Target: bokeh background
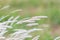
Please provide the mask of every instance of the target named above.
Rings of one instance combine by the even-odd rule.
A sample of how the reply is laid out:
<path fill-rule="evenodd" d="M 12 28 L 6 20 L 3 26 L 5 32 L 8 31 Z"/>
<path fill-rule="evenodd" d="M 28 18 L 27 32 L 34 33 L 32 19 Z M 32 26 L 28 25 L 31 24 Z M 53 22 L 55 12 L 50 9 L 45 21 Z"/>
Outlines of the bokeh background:
<path fill-rule="evenodd" d="M 21 19 L 22 19 L 24 18 L 27 17 L 28 19 L 29 17 L 33 17 L 33 16 L 48 16 L 48 18 L 47 19 L 43 19 L 41 21 L 38 21 L 38 22 L 40 25 L 43 25 L 43 26 L 34 26 L 39 28 L 43 28 L 46 29 L 45 31 L 42 32 L 37 32 L 37 34 L 41 34 L 41 36 L 39 40 L 53 40 L 55 37 L 60 35 L 60 0 L 0 0 L 0 18 L 2 16 L 10 15 L 10 16 L 21 16 Z M 24 27 L 24 26 L 23 27 L 22 26 L 20 28 L 25 28 L 28 29 L 29 27 Z M 14 12 L 15 10 L 20 10 L 20 11 Z M 7 18 L 3 20 L 4 21 L 9 18 Z M 43 26 L 48 26 L 48 27 L 43 27 Z M 30 27 L 30 28 L 33 28 L 33 27 Z M 45 25 L 43 25 L 44 23 Z M 17 25 L 14 25 L 17 26 Z M 11 30 L 9 29 L 11 31 Z M 5 7 L 5 8 L 4 7 Z M 25 24 L 24 24 L 25 25 Z M 47 24 L 47 25 L 46 24 Z M 15 27 L 16 28 L 16 27 Z M 8 33 L 9 34 L 9 33 Z M 29 39 L 28 39 L 29 40 Z"/>

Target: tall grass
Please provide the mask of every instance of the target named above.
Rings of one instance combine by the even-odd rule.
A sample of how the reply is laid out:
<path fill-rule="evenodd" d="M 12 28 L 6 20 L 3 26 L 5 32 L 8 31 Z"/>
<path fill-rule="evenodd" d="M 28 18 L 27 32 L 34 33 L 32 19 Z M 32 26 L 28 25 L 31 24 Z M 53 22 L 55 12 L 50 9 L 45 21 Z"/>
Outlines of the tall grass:
<path fill-rule="evenodd" d="M 57 24 L 57 25 L 60 25 L 60 11 L 59 10 L 60 10 L 60 1 L 59 0 L 2 0 L 0 1 L 0 18 L 2 16 L 1 20 L 3 18 L 3 20 L 1 21 L 0 22 L 3 22 L 9 19 L 10 16 L 13 16 L 16 17 L 16 16 L 21 16 L 21 18 L 18 19 L 18 20 L 24 19 L 24 20 L 22 21 L 23 22 L 23 24 L 21 25 L 19 24 L 19 25 L 16 25 L 15 23 L 13 25 L 14 28 L 13 29 L 9 29 L 10 32 L 7 33 L 10 34 L 11 32 L 14 32 L 14 31 L 12 31 L 14 28 L 26 28 L 28 30 L 29 28 L 31 29 L 31 28 L 34 28 L 35 27 L 35 28 L 40 28 L 40 26 L 36 27 L 38 24 L 39 23 L 41 25 L 41 24 L 44 25 L 41 28 L 44 26 L 44 29 L 46 25 L 45 25 L 45 23 L 48 24 L 48 25 L 51 24 L 51 25 L 56 25 Z M 25 19 L 31 18 L 30 17 L 34 17 L 34 16 L 41 16 L 42 15 L 42 16 L 48 16 L 48 19 L 41 19 L 41 20 L 37 19 L 38 21 L 35 22 L 38 22 L 38 23 L 34 23 L 35 26 L 31 27 L 32 23 L 28 24 L 27 23 L 24 23 L 25 22 L 27 21 Z M 48 32 L 46 34 L 41 35 L 42 36 L 39 40 L 41 39 L 41 40 L 53 40 L 50 36 L 49 32 L 50 32 L 51 29 L 50 28 L 48 29 L 49 31 L 45 31 L 45 32 Z M 11 15 L 7 17 L 4 20 L 3 15 L 5 17 L 6 15 Z M 29 26 L 29 27 L 24 26 L 27 24 L 27 26 Z M 25 40 L 30 40 L 30 38 Z M 30 21 L 30 22 L 34 22 L 34 21 Z M 15 26 L 18 26 L 18 27 L 15 27 Z M 44 38 L 43 35 L 45 36 Z M 46 20 L 48 20 L 47 22 Z M 40 33 L 39 31 L 38 33 Z M 35 39 L 35 37 L 33 39 Z M 27 20 L 28 23 L 28 20 Z M 36 36 L 39 37 L 39 36 Z M 26 18 L 25 17 L 26 17 Z M 24 18 L 25 18 L 25 19 Z M 36 24 L 36 25 L 35 24 Z M 30 26 L 29 25 L 30 25 Z M 19 26 L 20 26 L 20 27 Z M 46 29 L 47 29 L 47 28 Z M 34 33 L 33 33 L 34 34 Z M 38 38 L 37 39 L 38 39 Z"/>
<path fill-rule="evenodd" d="M 36 16 L 29 19 L 26 19 L 26 18 L 22 20 L 18 20 L 20 17 L 18 16 L 14 18 L 14 16 L 10 17 L 9 19 L 6 19 L 6 21 L 1 21 L 3 20 L 9 16 L 8 14 L 7 16 L 3 16 L 2 18 L 0 18 L 0 20 L 1 22 L 0 22 L 0 31 L 1 33 L 0 33 L 0 40 L 25 40 L 26 38 L 28 38 L 28 40 L 32 39 L 31 40 L 38 40 L 40 36 L 36 36 L 36 35 L 41 35 L 39 34 L 40 31 L 44 31 L 46 29 L 38 28 L 38 26 L 37 26 L 37 28 L 34 27 L 33 26 L 39 25 L 38 23 L 35 22 L 41 19 L 41 18 L 47 18 L 47 16 Z M 33 32 L 38 32 L 38 34 Z M 21 28 L 21 24 L 23 28 Z M 24 28 L 27 27 L 28 29 Z M 32 26 L 33 28 L 31 28 Z M 16 25 L 17 25 L 17 26 Z M 19 25 L 19 26 L 18 26 Z M 39 31 L 39 32 L 38 32 Z"/>

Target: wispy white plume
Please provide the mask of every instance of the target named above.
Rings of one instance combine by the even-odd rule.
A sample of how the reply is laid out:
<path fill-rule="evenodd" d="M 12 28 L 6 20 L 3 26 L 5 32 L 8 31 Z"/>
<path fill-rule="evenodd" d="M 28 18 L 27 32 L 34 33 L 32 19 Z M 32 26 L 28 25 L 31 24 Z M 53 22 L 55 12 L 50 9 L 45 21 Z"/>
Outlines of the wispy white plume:
<path fill-rule="evenodd" d="M 12 34 L 11 33 L 10 40 L 12 39 L 16 40 L 14 39 L 17 39 L 23 40 L 29 37 L 31 37 L 33 36 L 29 34 L 29 33 L 40 30 L 41 29 L 37 29 L 33 28 L 35 29 L 27 30 L 22 29 L 17 31 Z"/>
<path fill-rule="evenodd" d="M 18 22 L 17 23 L 17 24 L 28 23 L 35 23 L 35 21 L 40 20 L 42 18 L 49 18 L 46 16 L 35 16 L 31 18 L 26 20 L 22 20 Z"/>
<path fill-rule="evenodd" d="M 11 21 L 14 17 L 13 16 L 9 18 L 8 21 Z"/>
<path fill-rule="evenodd" d="M 28 19 L 29 20 L 22 20 L 16 23 L 18 24 L 27 23 L 31 23 L 36 21 L 32 21 Z"/>
<path fill-rule="evenodd" d="M 31 33 L 30 32 L 38 31 L 42 31 L 44 29 L 33 28 L 34 29 L 31 29 L 27 32 Z"/>
<path fill-rule="evenodd" d="M 35 26 L 40 24 L 37 23 L 30 23 L 25 26 Z"/>
<path fill-rule="evenodd" d="M 44 18 L 44 16 L 43 17 L 39 16 L 37 17 L 36 15 L 36 16 L 29 19 L 23 19 L 23 20 L 20 20 L 18 22 L 19 16 L 15 17 L 12 16 L 7 20 L 3 22 L 0 22 L 0 40 L 4 39 L 3 40 L 25 40 L 26 38 L 32 38 L 33 36 L 30 33 L 35 32 L 35 31 L 43 31 L 43 29 L 40 29 L 40 28 L 38 29 L 38 28 L 33 28 L 33 29 L 26 30 L 26 29 L 14 29 L 15 32 L 11 33 L 10 35 L 8 35 L 8 37 L 6 37 L 4 36 L 6 32 L 7 33 L 9 31 L 7 30 L 8 28 L 13 28 L 13 25 L 15 22 L 17 25 L 20 24 L 20 23 L 23 24 L 23 23 L 27 23 L 26 26 L 36 26 L 36 25 L 40 25 L 34 21 L 40 20 L 41 18 Z M 33 38 L 32 40 L 38 40 L 40 36 L 37 36 Z M 0 21 L 2 21 L 4 19 L 9 16 L 3 16 L 2 18 L 0 18 Z M 45 16 L 45 18 L 48 18 Z M 38 18 L 38 17 L 40 17 Z"/>
<path fill-rule="evenodd" d="M 60 35 L 59 37 L 57 37 L 53 40 L 59 40 L 60 39 Z"/>
<path fill-rule="evenodd" d="M 9 16 L 9 15 L 5 16 L 2 16 L 0 19 L 0 21 Z"/>
<path fill-rule="evenodd" d="M 18 15 L 17 17 L 12 20 L 13 22 L 10 24 L 12 25 L 16 22 L 19 17 Z"/>
<path fill-rule="evenodd" d="M 2 10 L 6 9 L 10 7 L 10 5 L 5 5 L 7 6 L 2 7 L 0 10 Z"/>
<path fill-rule="evenodd" d="M 49 18 L 46 16 L 34 16 L 36 17 L 31 17 L 35 19 L 44 18 Z"/>
<path fill-rule="evenodd" d="M 39 35 L 35 37 L 31 40 L 38 40 L 40 36 Z"/>
<path fill-rule="evenodd" d="M 24 11 L 21 9 L 18 9 L 14 10 L 11 12 L 9 13 L 14 13 L 20 11 Z"/>

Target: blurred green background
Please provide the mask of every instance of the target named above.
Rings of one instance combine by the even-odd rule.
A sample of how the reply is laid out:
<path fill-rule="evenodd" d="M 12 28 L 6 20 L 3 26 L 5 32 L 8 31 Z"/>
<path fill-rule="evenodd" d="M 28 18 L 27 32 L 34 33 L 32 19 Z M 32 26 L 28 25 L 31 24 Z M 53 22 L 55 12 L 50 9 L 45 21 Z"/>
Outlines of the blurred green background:
<path fill-rule="evenodd" d="M 44 33 L 41 35 L 42 37 L 39 40 L 53 40 L 54 37 L 55 37 L 57 36 L 60 35 L 59 33 L 60 33 L 59 30 L 56 29 L 60 29 L 60 0 L 0 0 L 0 17 L 5 15 L 11 15 L 11 16 L 21 16 L 21 18 L 25 18 L 25 17 L 32 17 L 32 16 L 48 16 L 48 18 L 42 21 L 39 21 L 39 22 L 44 24 L 45 23 L 45 24 L 48 24 L 51 25 L 49 27 L 46 31 L 44 31 Z M 9 8 L 1 9 L 4 8 L 5 6 L 8 6 L 8 5 L 10 6 Z M 13 12 L 14 10 L 17 10 L 20 9 L 20 11 L 17 11 L 17 12 Z M 52 33 L 53 36 L 51 36 L 51 33 Z M 47 31 L 47 30 L 49 30 Z M 50 33 L 50 32 L 52 32 Z M 13 12 L 13 13 L 12 13 Z M 57 31 L 57 32 L 56 31 Z M 53 38 L 52 38 L 53 37 Z"/>

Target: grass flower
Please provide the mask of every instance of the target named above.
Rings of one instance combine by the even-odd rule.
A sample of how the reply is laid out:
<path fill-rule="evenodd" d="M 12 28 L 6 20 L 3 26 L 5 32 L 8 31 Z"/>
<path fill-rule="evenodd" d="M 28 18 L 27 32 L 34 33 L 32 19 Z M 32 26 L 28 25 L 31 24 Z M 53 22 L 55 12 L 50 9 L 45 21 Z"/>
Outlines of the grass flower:
<path fill-rule="evenodd" d="M 33 38 L 33 39 L 30 40 L 38 40 L 40 36 L 37 36 L 33 38 L 33 36 L 31 35 L 32 31 L 33 33 L 37 31 L 40 31 L 40 30 L 43 31 L 43 29 L 40 29 L 40 28 L 38 29 L 38 28 L 33 28 L 28 30 L 27 29 L 17 29 L 17 28 L 15 30 L 13 26 L 14 26 L 14 23 L 16 25 L 20 24 L 20 23 L 23 24 L 23 23 L 27 23 L 26 26 L 35 26 L 40 24 L 39 24 L 34 21 L 39 20 L 41 18 L 41 16 L 39 16 L 40 18 L 37 18 L 37 17 L 33 17 L 29 19 L 25 19 L 25 20 L 18 20 L 21 17 L 17 16 L 17 17 L 14 17 L 12 16 L 7 20 L 3 22 L 0 22 L 0 38 L 1 40 L 25 40 L 26 38 Z M 6 36 L 4 36 L 8 32 L 10 31 L 6 29 L 13 29 L 15 31 L 11 33 L 7 37 Z M 3 16 L 2 18 L 0 18 L 0 21 L 2 21 L 4 19 L 9 16 L 8 15 L 7 16 Z M 35 20 L 34 18 L 36 18 Z M 43 18 L 43 17 L 42 17 Z M 46 17 L 45 17 L 46 18 Z M 16 26 L 15 26 L 16 27 Z"/>
<path fill-rule="evenodd" d="M 39 35 L 35 37 L 31 40 L 38 40 L 40 36 Z"/>
<path fill-rule="evenodd" d="M 11 5 L 7 5 L 3 7 L 0 9 L 1 10 L 8 9 L 10 6 Z"/>
<path fill-rule="evenodd" d="M 25 26 L 35 26 L 40 24 L 37 23 L 30 23 Z"/>
<path fill-rule="evenodd" d="M 20 11 L 24 11 L 21 9 L 17 9 L 15 10 L 14 10 L 10 13 L 14 13 Z"/>
<path fill-rule="evenodd" d="M 59 37 L 57 37 L 53 40 L 59 40 L 60 39 L 60 35 Z"/>

